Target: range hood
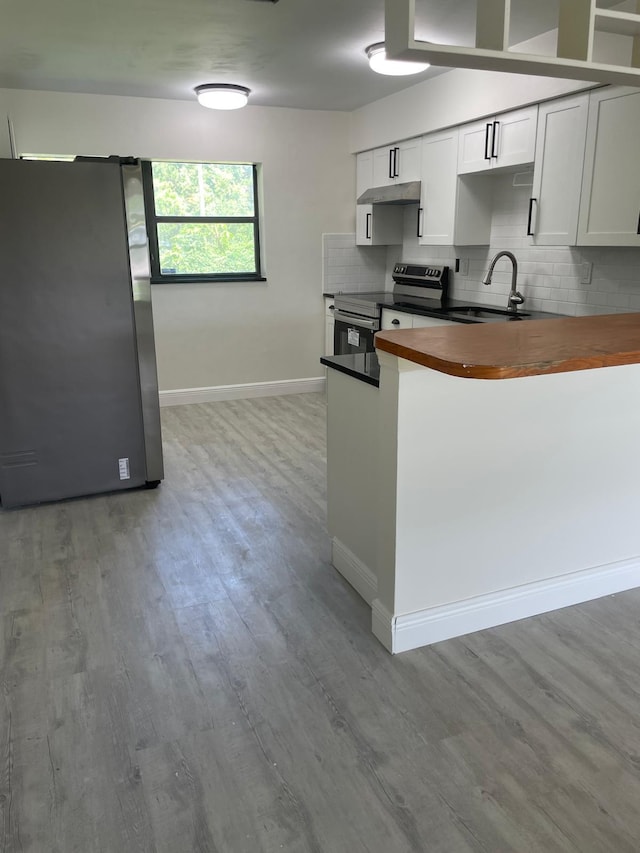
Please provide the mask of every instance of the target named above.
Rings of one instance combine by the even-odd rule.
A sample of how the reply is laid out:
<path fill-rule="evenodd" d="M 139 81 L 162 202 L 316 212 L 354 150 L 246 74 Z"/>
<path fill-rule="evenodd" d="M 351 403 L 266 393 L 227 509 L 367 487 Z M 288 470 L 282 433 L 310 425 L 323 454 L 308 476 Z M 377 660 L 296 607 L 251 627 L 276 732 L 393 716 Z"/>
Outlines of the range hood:
<path fill-rule="evenodd" d="M 411 182 L 399 183 L 383 186 L 368 189 L 358 197 L 357 204 L 387 204 L 404 205 L 420 202 L 421 188 L 421 181 L 413 181 Z"/>

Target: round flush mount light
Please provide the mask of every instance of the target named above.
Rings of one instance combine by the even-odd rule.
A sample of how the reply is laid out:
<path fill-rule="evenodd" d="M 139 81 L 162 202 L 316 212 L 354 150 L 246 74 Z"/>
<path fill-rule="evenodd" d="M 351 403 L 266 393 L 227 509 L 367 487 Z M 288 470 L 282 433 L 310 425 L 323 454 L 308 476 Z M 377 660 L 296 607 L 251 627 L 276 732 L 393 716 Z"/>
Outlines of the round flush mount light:
<path fill-rule="evenodd" d="M 247 104 L 250 89 L 239 85 L 229 84 L 204 84 L 196 87 L 195 90 L 199 103 L 203 106 L 212 109 L 230 110 L 242 108 Z"/>
<path fill-rule="evenodd" d="M 430 63 L 420 62 L 413 62 L 391 59 L 387 59 L 385 47 L 385 43 L 375 43 L 366 48 L 365 52 L 369 60 L 369 64 L 372 70 L 381 74 L 393 76 L 400 76 L 416 74 L 421 72 L 430 67 Z"/>

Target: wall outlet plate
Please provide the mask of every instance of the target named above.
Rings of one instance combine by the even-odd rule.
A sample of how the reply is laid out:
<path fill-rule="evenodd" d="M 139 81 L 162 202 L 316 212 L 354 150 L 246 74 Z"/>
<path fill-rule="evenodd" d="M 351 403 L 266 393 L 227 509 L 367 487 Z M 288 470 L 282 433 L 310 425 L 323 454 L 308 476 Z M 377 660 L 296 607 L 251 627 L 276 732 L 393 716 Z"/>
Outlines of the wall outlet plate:
<path fill-rule="evenodd" d="M 592 278 L 593 262 L 583 262 L 581 266 L 581 275 L 580 282 L 583 284 L 590 284 Z"/>
<path fill-rule="evenodd" d="M 455 265 L 455 272 L 459 273 L 462 276 L 468 276 L 469 272 L 469 258 L 456 258 Z"/>

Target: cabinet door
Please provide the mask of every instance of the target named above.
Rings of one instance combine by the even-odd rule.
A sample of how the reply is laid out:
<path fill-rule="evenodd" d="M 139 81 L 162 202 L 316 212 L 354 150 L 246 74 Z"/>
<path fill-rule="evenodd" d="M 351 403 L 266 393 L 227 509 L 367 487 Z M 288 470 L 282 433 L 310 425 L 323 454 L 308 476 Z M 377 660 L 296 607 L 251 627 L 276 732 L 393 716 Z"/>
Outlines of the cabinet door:
<path fill-rule="evenodd" d="M 538 108 L 537 105 L 525 109 L 502 114 L 497 116 L 492 125 L 492 132 L 493 136 L 491 146 L 494 167 L 504 167 L 520 165 L 533 162 L 535 154 L 536 131 Z"/>
<path fill-rule="evenodd" d="M 590 97 L 577 245 L 601 245 L 640 246 L 640 171 L 638 167 L 638 140 L 640 136 L 640 92 L 633 88 L 604 89 L 590 93 Z"/>
<path fill-rule="evenodd" d="M 391 205 L 367 205 L 356 205 L 356 245 L 386 245 L 401 244 L 403 235 L 403 206 Z"/>
<path fill-rule="evenodd" d="M 356 163 L 356 199 L 369 188 L 373 186 L 373 151 L 368 151 L 357 154 Z"/>
<path fill-rule="evenodd" d="M 360 205 L 356 204 L 356 245 L 372 245 L 372 230 L 373 208 L 372 204 L 366 204 Z"/>
<path fill-rule="evenodd" d="M 588 93 L 577 96 L 551 101 L 541 105 L 539 109 L 533 187 L 529 210 L 528 232 L 534 245 L 559 245 L 572 246 L 576 244 L 588 106 Z"/>
<path fill-rule="evenodd" d="M 535 154 L 537 115 L 537 105 L 520 110 L 504 113 L 480 122 L 463 125 L 460 129 L 460 137 L 458 163 L 458 174 L 483 172 L 498 167 L 511 167 L 533 162 Z"/>
<path fill-rule="evenodd" d="M 399 143 L 396 155 L 396 182 L 406 182 L 421 180 L 421 158 L 422 138 L 420 137 Z"/>
<path fill-rule="evenodd" d="M 418 241 L 420 245 L 453 245 L 455 221 L 457 174 L 458 130 L 454 129 L 424 137 L 422 143 L 421 201 L 418 216 Z"/>
<path fill-rule="evenodd" d="M 413 327 L 413 318 L 411 314 L 387 309 L 383 309 L 381 319 L 381 330 L 388 330 L 409 329 Z"/>
<path fill-rule="evenodd" d="M 413 328 L 422 328 L 440 326 L 451 326 L 453 321 L 429 317 L 417 315 L 413 315 Z"/>
<path fill-rule="evenodd" d="M 491 147 L 493 123 L 493 119 L 486 120 L 465 125 L 459 128 L 458 169 L 458 174 L 486 171 L 493 167 L 491 156 Z"/>
<path fill-rule="evenodd" d="M 334 355 L 334 336 L 335 322 L 332 311 L 334 300 L 332 299 L 325 299 L 325 345 L 324 349 L 325 355 Z"/>
<path fill-rule="evenodd" d="M 394 168 L 395 158 L 395 153 L 394 146 L 389 146 L 379 149 L 375 149 L 373 153 L 373 181 L 372 186 L 376 187 L 389 185 L 395 182 Z"/>

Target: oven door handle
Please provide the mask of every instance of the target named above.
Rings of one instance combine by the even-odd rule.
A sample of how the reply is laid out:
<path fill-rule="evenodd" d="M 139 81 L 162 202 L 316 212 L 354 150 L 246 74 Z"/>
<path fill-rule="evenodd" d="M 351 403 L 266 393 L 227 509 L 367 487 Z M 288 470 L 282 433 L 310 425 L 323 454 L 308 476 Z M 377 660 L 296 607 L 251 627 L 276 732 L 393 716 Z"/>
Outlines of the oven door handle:
<path fill-rule="evenodd" d="M 344 313 L 337 309 L 334 312 L 334 316 L 335 322 L 342 322 L 352 326 L 355 326 L 375 331 L 379 331 L 379 320 L 375 318 L 368 318 Z"/>

